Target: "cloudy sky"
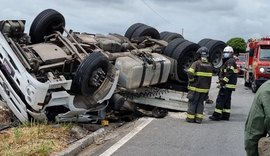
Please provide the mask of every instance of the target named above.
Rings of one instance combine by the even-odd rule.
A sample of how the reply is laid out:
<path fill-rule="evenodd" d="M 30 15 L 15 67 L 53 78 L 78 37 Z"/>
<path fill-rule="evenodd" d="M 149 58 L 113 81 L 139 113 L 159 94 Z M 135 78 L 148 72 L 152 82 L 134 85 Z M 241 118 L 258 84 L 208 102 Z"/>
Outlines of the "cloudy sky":
<path fill-rule="evenodd" d="M 26 31 L 28 32 L 32 22 L 38 13 L 49 8 L 57 10 L 64 15 L 66 22 L 66 29 L 83 32 L 108 34 L 110 32 L 124 34 L 128 27 L 133 24 L 139 22 L 155 27 L 159 32 L 168 31 L 183 33 L 184 37 L 190 41 L 197 42 L 204 38 L 211 38 L 226 41 L 233 37 L 240 37 L 246 39 L 253 37 L 258 38 L 264 36 L 270 36 L 270 15 L 269 17 L 270 4 L 270 0 L 0 0 L 0 20 L 13 19 L 26 19 Z"/>

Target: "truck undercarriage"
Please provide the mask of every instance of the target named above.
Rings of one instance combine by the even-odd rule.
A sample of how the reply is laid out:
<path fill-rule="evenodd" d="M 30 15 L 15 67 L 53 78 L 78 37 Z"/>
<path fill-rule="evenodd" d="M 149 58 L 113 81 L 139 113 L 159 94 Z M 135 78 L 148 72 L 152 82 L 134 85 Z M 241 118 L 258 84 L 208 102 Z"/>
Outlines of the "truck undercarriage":
<path fill-rule="evenodd" d="M 21 20 L 8 20 L 0 22 L 0 68 L 0 94 L 9 107 L 19 120 L 23 122 L 33 118 L 39 120 L 93 122 L 105 118 L 106 107 L 110 104 L 110 101 L 116 105 L 118 100 L 154 106 L 160 108 L 179 110 L 185 110 L 186 101 L 185 96 L 187 81 L 186 70 L 195 59 L 195 52 L 201 46 L 208 46 L 211 51 L 211 60 L 215 69 L 220 68 L 220 52 L 225 46 L 225 42 L 209 39 L 205 40 L 198 44 L 185 40 L 180 34 L 167 32 L 165 33 L 160 33 L 154 28 L 141 23 L 136 23 L 129 28 L 124 36 L 117 34 L 111 34 L 107 35 L 83 33 L 66 30 L 64 17 L 58 12 L 51 9 L 47 9 L 42 12 L 36 17 L 31 26 L 29 35 L 24 32 L 25 21 Z M 175 86 L 183 86 L 182 89 L 175 89 Z M 117 100 L 112 100 L 117 95 Z"/>

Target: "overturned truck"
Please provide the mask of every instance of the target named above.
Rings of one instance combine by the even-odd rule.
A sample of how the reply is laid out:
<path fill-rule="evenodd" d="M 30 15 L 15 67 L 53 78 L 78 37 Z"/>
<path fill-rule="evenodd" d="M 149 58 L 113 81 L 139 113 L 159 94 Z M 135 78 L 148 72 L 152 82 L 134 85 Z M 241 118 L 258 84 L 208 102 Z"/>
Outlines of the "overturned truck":
<path fill-rule="evenodd" d="M 187 79 L 186 70 L 195 59 L 195 53 L 200 46 L 207 46 L 210 50 L 210 59 L 216 71 L 222 64 L 222 50 L 225 46 L 225 42 L 209 39 L 204 39 L 197 44 L 184 39 L 180 34 L 169 32 L 164 32 L 160 33 L 154 28 L 141 23 L 134 24 L 127 29 L 125 35 L 115 34 L 102 35 L 76 32 L 65 28 L 65 20 L 62 14 L 52 9 L 48 9 L 43 11 L 36 17 L 31 25 L 29 34 L 24 32 L 25 24 L 25 20 L 4 20 L 0 22 L 0 93 L 3 99 L 18 119 L 23 122 L 31 119 L 40 120 L 69 121 L 90 122 L 105 118 L 105 114 L 106 108 L 112 100 L 115 104 L 119 99 L 133 102 L 147 104 L 170 109 L 178 109 L 177 105 L 171 106 L 161 101 L 168 101 L 172 99 L 177 102 L 182 101 L 177 96 L 179 92 L 184 93 L 187 89 Z"/>

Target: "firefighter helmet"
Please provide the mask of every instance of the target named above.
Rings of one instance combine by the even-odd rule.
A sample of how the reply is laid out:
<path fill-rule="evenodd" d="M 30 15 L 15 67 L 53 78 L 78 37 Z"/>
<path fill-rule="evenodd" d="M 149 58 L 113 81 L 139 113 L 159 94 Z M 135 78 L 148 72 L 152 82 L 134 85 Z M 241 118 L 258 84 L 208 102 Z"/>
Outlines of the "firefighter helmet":
<path fill-rule="evenodd" d="M 204 47 L 199 48 L 196 53 L 197 57 L 199 58 L 203 57 L 208 58 L 209 56 L 209 52 L 208 48 L 203 46 Z"/>
<path fill-rule="evenodd" d="M 234 51 L 232 47 L 230 46 L 226 46 L 223 51 L 223 57 L 225 58 L 229 58 L 233 56 Z"/>

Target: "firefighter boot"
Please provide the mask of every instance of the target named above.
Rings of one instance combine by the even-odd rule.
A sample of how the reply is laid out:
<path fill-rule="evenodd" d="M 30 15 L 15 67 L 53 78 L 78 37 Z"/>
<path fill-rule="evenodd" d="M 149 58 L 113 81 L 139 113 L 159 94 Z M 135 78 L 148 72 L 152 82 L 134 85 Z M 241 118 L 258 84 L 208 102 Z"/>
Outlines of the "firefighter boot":
<path fill-rule="evenodd" d="M 215 121 L 220 121 L 220 118 L 217 117 L 212 115 L 213 116 L 209 116 L 209 119 Z"/>
<path fill-rule="evenodd" d="M 230 115 L 230 113 L 223 112 L 222 115 L 221 120 L 224 120 L 229 121 Z"/>
<path fill-rule="evenodd" d="M 193 123 L 194 123 L 194 119 L 188 118 L 186 118 L 186 122 Z"/>
<path fill-rule="evenodd" d="M 202 122 L 202 118 L 196 118 L 195 121 L 196 123 L 201 124 Z"/>

